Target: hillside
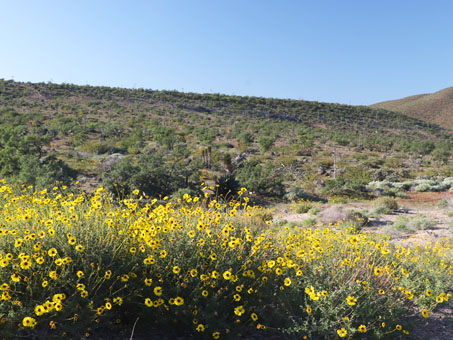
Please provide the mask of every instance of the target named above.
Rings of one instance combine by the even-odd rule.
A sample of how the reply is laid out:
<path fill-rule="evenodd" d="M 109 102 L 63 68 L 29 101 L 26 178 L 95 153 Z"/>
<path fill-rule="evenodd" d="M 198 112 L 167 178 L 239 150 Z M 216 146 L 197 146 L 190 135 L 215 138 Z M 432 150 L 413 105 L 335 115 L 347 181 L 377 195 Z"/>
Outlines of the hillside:
<path fill-rule="evenodd" d="M 385 101 L 371 105 L 374 108 L 380 108 L 393 111 L 400 112 L 411 117 L 439 125 L 449 129 L 453 129 L 453 87 L 450 87 L 434 93 L 417 95 L 411 96 L 396 100 Z"/>
<path fill-rule="evenodd" d="M 216 183 L 227 192 L 243 185 L 262 196 L 289 197 L 301 192 L 323 195 L 357 192 L 370 180 L 409 178 L 421 175 L 450 175 L 453 143 L 449 132 L 436 125 L 383 109 L 306 101 L 177 92 L 85 86 L 45 83 L 24 83 L 0 80 L 0 177 L 13 177 L 27 184 L 46 185 L 56 180 L 67 182 L 74 176 L 89 190 L 102 182 L 109 190 L 128 193 L 134 186 L 150 194 L 171 194 L 197 191 L 201 182 Z"/>

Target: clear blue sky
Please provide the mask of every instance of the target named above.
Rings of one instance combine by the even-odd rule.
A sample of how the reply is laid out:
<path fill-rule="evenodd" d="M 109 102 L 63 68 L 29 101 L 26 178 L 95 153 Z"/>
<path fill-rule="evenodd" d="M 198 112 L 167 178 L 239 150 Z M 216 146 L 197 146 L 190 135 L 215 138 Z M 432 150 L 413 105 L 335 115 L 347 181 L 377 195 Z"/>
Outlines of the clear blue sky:
<path fill-rule="evenodd" d="M 176 90 L 188 92 L 209 92 L 242 95 L 301 99 L 352 104 L 368 104 L 415 94 L 433 92 L 453 85 L 453 1 L 379 0 L 286 1 L 282 0 L 199 0 L 161 1 L 107 0 L 46 1 L 0 0 L 0 78 L 21 81 L 66 83 Z"/>

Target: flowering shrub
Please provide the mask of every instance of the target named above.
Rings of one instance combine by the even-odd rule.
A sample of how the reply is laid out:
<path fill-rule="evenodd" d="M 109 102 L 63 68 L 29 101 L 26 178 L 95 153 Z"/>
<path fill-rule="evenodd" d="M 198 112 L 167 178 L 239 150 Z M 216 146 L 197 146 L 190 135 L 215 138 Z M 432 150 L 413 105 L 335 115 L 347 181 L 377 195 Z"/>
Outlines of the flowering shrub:
<path fill-rule="evenodd" d="M 179 200 L 147 200 L 134 190 L 133 196 L 122 200 L 112 199 L 101 187 L 92 195 L 69 193 L 64 186 L 36 192 L 30 187 L 14 187 L 2 182 L 0 186 L 0 316 L 2 325 L 0 332 L 2 338 L 26 337 L 44 339 L 85 338 L 98 332 L 129 332 L 139 316 L 138 325 L 167 332 L 177 329 L 200 338 L 236 338 L 252 329 L 264 332 L 270 330 L 289 335 L 324 338 L 359 336 L 399 338 L 409 331 L 403 317 L 414 308 L 419 308 L 425 317 L 438 304 L 448 300 L 450 295 L 446 290 L 453 273 L 449 241 L 408 249 L 391 245 L 384 237 L 356 233 L 346 228 L 304 229 L 287 227 L 277 231 L 257 217 L 261 212 L 261 208 L 249 206 L 242 188 L 239 193 L 240 200 L 227 202 L 207 201 L 208 193 L 202 198 L 185 195 Z"/>

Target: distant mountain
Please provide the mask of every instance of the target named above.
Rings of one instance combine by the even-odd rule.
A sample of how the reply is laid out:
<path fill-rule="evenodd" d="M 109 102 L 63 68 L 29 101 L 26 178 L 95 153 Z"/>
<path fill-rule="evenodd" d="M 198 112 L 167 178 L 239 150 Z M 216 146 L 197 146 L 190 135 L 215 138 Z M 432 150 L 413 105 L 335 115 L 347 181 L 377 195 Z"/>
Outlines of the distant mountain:
<path fill-rule="evenodd" d="M 411 96 L 396 100 L 385 101 L 371 105 L 370 106 L 374 108 L 380 108 L 402 113 L 411 117 L 433 123 L 448 129 L 453 129 L 453 87 L 450 87 L 437 92 L 429 94 L 423 94 Z"/>

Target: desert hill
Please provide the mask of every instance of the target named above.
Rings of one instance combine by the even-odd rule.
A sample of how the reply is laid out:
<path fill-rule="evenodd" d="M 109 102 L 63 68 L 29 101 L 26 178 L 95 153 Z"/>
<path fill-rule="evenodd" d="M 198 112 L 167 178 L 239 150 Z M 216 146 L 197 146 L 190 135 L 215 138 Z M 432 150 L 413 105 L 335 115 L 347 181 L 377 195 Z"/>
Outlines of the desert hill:
<path fill-rule="evenodd" d="M 411 117 L 430 122 L 449 129 L 453 129 L 453 87 L 450 87 L 437 92 L 429 94 L 423 94 L 411 96 L 396 100 L 385 101 L 371 105 L 374 108 L 380 108 L 393 111 L 400 112 Z"/>
<path fill-rule="evenodd" d="M 375 179 L 413 178 L 417 176 L 448 175 L 451 171 L 451 152 L 453 145 L 450 132 L 437 125 L 385 109 L 297 100 L 178 92 L 45 83 L 28 83 L 0 80 L 0 177 L 11 178 L 27 184 L 49 186 L 56 181 L 70 182 L 70 178 L 76 178 L 87 187 L 95 187 L 101 182 L 112 191 L 122 190 L 126 193 L 137 187 L 152 195 L 197 190 L 202 182 L 222 183 L 227 191 L 240 185 L 266 196 L 282 197 L 289 193 L 304 190 L 321 194 L 361 192 L 364 184 Z"/>

